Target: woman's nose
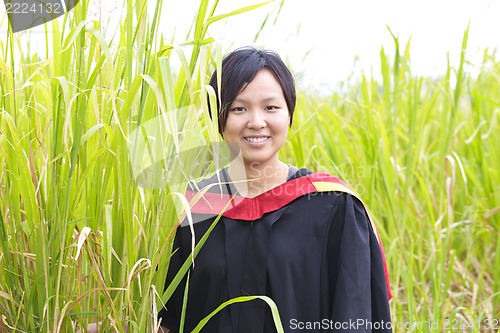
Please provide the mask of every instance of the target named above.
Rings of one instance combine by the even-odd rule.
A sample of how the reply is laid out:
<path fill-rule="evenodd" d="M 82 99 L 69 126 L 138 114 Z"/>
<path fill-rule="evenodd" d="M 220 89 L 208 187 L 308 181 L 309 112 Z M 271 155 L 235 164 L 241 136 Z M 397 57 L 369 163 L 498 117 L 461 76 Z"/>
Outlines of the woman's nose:
<path fill-rule="evenodd" d="M 253 111 L 249 112 L 249 118 L 247 123 L 247 127 L 250 128 L 255 129 L 259 129 L 263 128 L 267 126 L 264 114 L 262 112 L 255 110 L 257 111 Z"/>

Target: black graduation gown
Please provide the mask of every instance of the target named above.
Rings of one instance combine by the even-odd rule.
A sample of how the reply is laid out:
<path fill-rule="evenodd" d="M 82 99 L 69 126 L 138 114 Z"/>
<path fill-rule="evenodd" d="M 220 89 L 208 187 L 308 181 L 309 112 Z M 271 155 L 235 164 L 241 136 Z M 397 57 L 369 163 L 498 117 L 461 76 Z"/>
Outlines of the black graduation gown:
<path fill-rule="evenodd" d="M 184 332 L 191 332 L 201 320 L 226 301 L 239 296 L 256 295 L 267 295 L 276 303 L 285 332 L 392 332 L 389 302 L 391 296 L 384 256 L 376 231 L 370 221 L 362 203 L 354 196 L 343 191 L 302 190 L 310 184 L 303 178 L 317 175 L 306 169 L 300 169 L 289 177 L 287 184 L 294 184 L 293 189 L 281 187 L 281 192 L 265 193 L 253 199 L 250 206 L 241 204 L 230 213 L 224 213 L 195 259 L 195 267 L 191 267 Z M 257 299 L 250 302 L 231 304 L 209 320 L 201 332 L 234 333 L 267 333 L 276 332 L 270 309 L 264 301 Z M 173 250 L 178 249 L 172 256 L 166 283 L 167 286 L 191 252 L 191 230 L 184 222 L 177 230 Z M 162 324 L 174 333 L 178 332 L 185 286 L 185 278 L 160 313 Z M 195 204 L 193 217 L 196 242 L 202 237 L 215 219 L 215 215 L 202 208 L 197 210 Z M 210 209 L 220 210 L 213 195 L 221 192 L 231 195 L 234 190 L 231 185 L 217 185 L 210 188 Z M 210 184 L 219 183 L 218 176 L 214 176 L 197 184 L 200 189 Z M 229 181 L 226 168 L 221 171 L 219 179 L 223 182 Z M 286 199 L 291 192 L 310 192 Z"/>

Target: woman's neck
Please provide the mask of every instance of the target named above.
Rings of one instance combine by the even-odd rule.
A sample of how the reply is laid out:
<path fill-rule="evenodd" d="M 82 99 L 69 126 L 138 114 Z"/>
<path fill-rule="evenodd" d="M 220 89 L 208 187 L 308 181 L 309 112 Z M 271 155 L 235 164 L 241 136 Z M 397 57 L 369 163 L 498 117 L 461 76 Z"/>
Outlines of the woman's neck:
<path fill-rule="evenodd" d="M 287 181 L 289 169 L 288 165 L 282 162 L 277 159 L 271 163 L 261 164 L 263 163 L 255 163 L 247 164 L 239 158 L 234 158 L 229 166 L 228 171 L 229 176 L 240 195 L 247 197 L 254 197 L 271 189 Z"/>

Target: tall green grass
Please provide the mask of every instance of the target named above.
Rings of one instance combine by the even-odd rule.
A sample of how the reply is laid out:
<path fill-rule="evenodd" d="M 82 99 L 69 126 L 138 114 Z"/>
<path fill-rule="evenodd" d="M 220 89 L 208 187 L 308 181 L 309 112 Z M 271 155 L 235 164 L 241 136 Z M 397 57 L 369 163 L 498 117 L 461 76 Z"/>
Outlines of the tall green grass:
<path fill-rule="evenodd" d="M 62 21 L 54 20 L 46 25 L 45 38 L 52 52 L 46 57 L 28 52 L 9 28 L 6 44 L 1 44 L 0 71 L 0 247 L 0 330 L 27 332 L 72 332 L 86 329 L 88 324 L 101 322 L 103 331 L 155 332 L 157 328 L 156 314 L 162 303 L 164 286 L 174 227 L 177 221 L 181 199 L 183 176 L 210 171 L 196 166 L 196 155 L 181 153 L 186 149 L 199 148 L 200 144 L 193 137 L 201 134 L 202 143 L 217 141 L 215 126 L 208 120 L 202 123 L 199 118 L 207 114 L 205 84 L 212 70 L 221 60 L 221 46 L 207 36 L 207 30 L 213 22 L 259 7 L 262 3 L 216 16 L 217 4 L 202 0 L 190 34 L 181 45 L 167 42 L 157 34 L 163 1 L 158 1 L 153 12 L 148 12 L 147 1 L 126 0 L 126 18 L 122 19 L 117 39 L 107 42 L 100 32 L 100 22 L 85 22 L 88 2 L 83 0 Z M 181 67 L 177 76 L 171 66 L 173 57 L 180 59 Z M 205 124 L 207 139 L 203 135 L 201 124 Z"/>
<path fill-rule="evenodd" d="M 375 217 L 385 247 L 394 297 L 391 306 L 395 331 L 414 332 L 426 331 L 443 332 L 448 328 L 453 331 L 460 327 L 467 332 L 494 331 L 492 323 L 499 327 L 500 305 L 500 166 L 500 64 L 492 51 L 485 50 L 482 64 L 468 64 L 466 57 L 468 30 L 464 34 L 461 59 L 449 59 L 448 70 L 436 79 L 415 76 L 411 73 L 409 43 L 401 54 L 399 41 L 395 39 L 396 53 L 391 57 L 383 48 L 380 54 L 383 82 L 364 76 L 349 88 L 349 92 L 320 98 L 301 93 L 288 143 L 281 156 L 287 162 L 334 174 L 346 180 L 360 194 Z M 478 77 L 470 77 L 464 69 L 467 65 L 481 68 Z M 397 330 L 397 323 L 407 326 Z"/>
<path fill-rule="evenodd" d="M 69 332 L 85 329 L 89 323 L 102 322 L 103 331 L 156 332 L 156 313 L 171 292 L 163 292 L 174 227 L 182 205 L 182 193 L 186 174 L 195 176 L 210 173 L 216 166 L 197 163 L 217 153 L 219 136 L 207 113 L 205 85 L 213 68 L 220 66 L 222 47 L 207 36 L 208 26 L 216 21 L 258 7 L 254 6 L 216 16 L 216 3 L 201 2 L 189 36 L 178 45 L 157 36 L 163 2 L 158 0 L 154 13 L 148 12 L 146 1 L 124 1 L 126 16 L 113 43 L 101 37 L 99 22 L 84 23 L 88 1 L 82 0 L 60 25 L 56 19 L 47 25 L 45 38 L 53 52 L 45 55 L 28 53 L 11 32 L 0 48 L 0 331 L 43 332 Z M 281 158 L 291 164 L 337 175 L 347 181 L 363 197 L 375 218 L 386 250 L 394 298 L 391 304 L 394 323 L 423 324 L 395 331 L 445 331 L 445 322 L 476 325 L 469 332 L 490 331 L 485 324 L 500 317 L 500 146 L 500 95 L 500 65 L 492 51 L 485 51 L 478 78 L 467 75 L 465 52 L 460 59 L 449 59 L 449 69 L 436 80 L 412 75 L 409 46 L 401 53 L 397 38 L 395 57 L 381 50 L 382 82 L 363 76 L 360 82 L 350 84 L 350 91 L 320 98 L 300 91 L 289 141 L 281 153 Z M 178 72 L 171 67 L 174 56 L 182 66 Z M 462 47 L 466 51 L 467 32 Z"/>

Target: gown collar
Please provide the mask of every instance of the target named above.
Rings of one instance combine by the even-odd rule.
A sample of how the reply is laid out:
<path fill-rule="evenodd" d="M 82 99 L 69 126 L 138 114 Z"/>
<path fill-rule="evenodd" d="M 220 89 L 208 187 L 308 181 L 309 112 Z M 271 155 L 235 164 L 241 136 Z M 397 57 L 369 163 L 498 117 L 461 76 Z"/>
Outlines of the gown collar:
<path fill-rule="evenodd" d="M 277 210 L 303 195 L 330 190 L 341 190 L 348 187 L 339 179 L 324 173 L 313 173 L 307 169 L 290 168 L 289 178 L 286 182 L 275 187 L 252 198 L 243 197 L 238 195 L 230 180 L 226 167 L 213 176 L 196 184 L 190 184 L 186 192 L 186 198 L 191 204 L 191 211 L 195 213 L 221 215 L 234 219 L 252 221 L 260 218 L 265 214 Z M 334 183 L 334 187 L 328 186 Z"/>

